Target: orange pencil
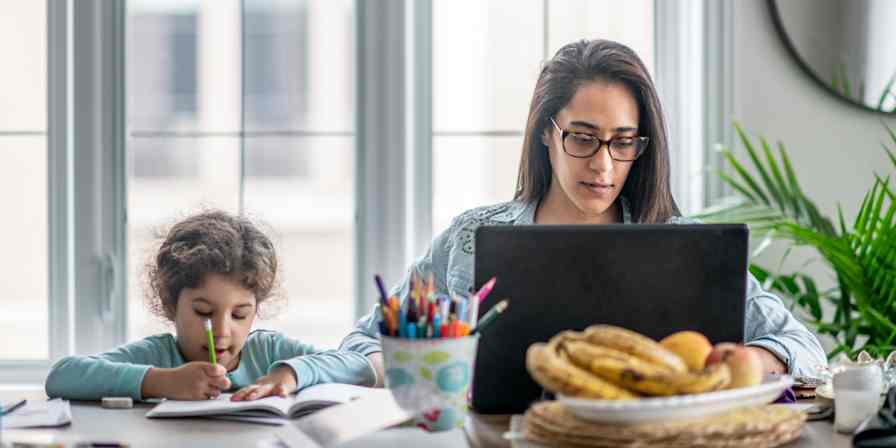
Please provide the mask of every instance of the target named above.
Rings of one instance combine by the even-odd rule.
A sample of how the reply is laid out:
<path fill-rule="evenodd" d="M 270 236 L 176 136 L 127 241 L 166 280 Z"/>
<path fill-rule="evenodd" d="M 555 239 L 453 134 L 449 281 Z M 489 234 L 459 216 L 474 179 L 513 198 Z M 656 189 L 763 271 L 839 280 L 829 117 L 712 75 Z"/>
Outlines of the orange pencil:
<path fill-rule="evenodd" d="M 396 319 L 393 313 L 392 307 L 384 309 L 384 318 L 388 332 L 390 336 L 395 334 L 396 324 Z"/>

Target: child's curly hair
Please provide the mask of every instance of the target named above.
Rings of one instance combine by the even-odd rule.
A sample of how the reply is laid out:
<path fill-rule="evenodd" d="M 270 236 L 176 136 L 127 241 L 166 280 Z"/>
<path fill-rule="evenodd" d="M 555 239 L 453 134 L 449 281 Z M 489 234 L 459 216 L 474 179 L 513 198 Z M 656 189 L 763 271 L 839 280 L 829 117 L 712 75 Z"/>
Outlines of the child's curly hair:
<path fill-rule="evenodd" d="M 198 288 L 207 274 L 214 273 L 221 274 L 231 278 L 253 293 L 256 299 L 256 310 L 264 302 L 275 296 L 280 280 L 278 276 L 278 260 L 272 241 L 247 218 L 218 210 L 210 210 L 193 215 L 173 225 L 162 241 L 154 258 L 146 265 L 146 303 L 151 312 L 161 318 L 173 321 L 179 295 L 183 288 Z"/>

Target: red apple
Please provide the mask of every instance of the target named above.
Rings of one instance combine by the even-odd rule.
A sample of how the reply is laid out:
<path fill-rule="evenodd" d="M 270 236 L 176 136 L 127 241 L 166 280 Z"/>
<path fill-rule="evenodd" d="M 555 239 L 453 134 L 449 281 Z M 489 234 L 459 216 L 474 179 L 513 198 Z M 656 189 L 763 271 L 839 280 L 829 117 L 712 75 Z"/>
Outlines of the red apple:
<path fill-rule="evenodd" d="M 706 358 L 706 366 L 722 362 L 729 366 L 731 373 L 732 379 L 726 389 L 731 389 L 756 385 L 762 381 L 763 373 L 762 360 L 758 355 L 743 345 L 731 343 L 720 343 L 715 345 L 713 349 Z"/>

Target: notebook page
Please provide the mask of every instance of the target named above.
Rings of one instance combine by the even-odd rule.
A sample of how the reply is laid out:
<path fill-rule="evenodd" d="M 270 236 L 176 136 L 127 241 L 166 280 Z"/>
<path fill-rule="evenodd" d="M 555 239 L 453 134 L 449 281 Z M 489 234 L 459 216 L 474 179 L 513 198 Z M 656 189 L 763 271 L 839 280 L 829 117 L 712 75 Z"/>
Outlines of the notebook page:
<path fill-rule="evenodd" d="M 328 383 L 315 385 L 302 390 L 295 395 L 295 402 L 291 409 L 290 415 L 295 416 L 306 408 L 319 408 L 323 405 L 342 403 L 347 403 L 354 400 L 370 396 L 382 396 L 384 393 L 389 394 L 388 390 L 345 384 Z"/>
<path fill-rule="evenodd" d="M 266 397 L 258 400 L 233 402 L 229 398 L 234 394 L 224 393 L 215 399 L 209 400 L 192 401 L 166 400 L 155 407 L 146 414 L 147 418 L 163 417 L 198 416 L 204 415 L 227 414 L 246 410 L 261 409 L 276 413 L 284 417 L 288 415 L 288 409 L 295 399 L 278 397 Z"/>
<path fill-rule="evenodd" d="M 294 422 L 281 428 L 277 434 L 283 444 L 290 448 L 299 447 L 309 438 L 320 446 L 327 447 L 385 428 L 399 424 L 411 418 L 416 410 L 404 410 L 396 403 L 389 389 L 375 389 L 378 393 L 341 405 L 328 408 Z"/>

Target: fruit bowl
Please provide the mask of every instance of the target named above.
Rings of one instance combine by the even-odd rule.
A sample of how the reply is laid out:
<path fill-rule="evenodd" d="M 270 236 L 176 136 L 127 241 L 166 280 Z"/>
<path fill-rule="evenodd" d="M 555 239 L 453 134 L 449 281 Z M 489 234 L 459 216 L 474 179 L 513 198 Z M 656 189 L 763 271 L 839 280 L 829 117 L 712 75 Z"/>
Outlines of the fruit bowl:
<path fill-rule="evenodd" d="M 557 398 L 571 413 L 584 420 L 608 423 L 632 423 L 680 420 L 698 418 L 745 407 L 757 406 L 771 403 L 794 383 L 790 376 L 781 376 L 768 379 L 760 385 L 691 395 L 640 398 L 631 400 L 606 400 L 574 397 L 558 394 Z"/>

